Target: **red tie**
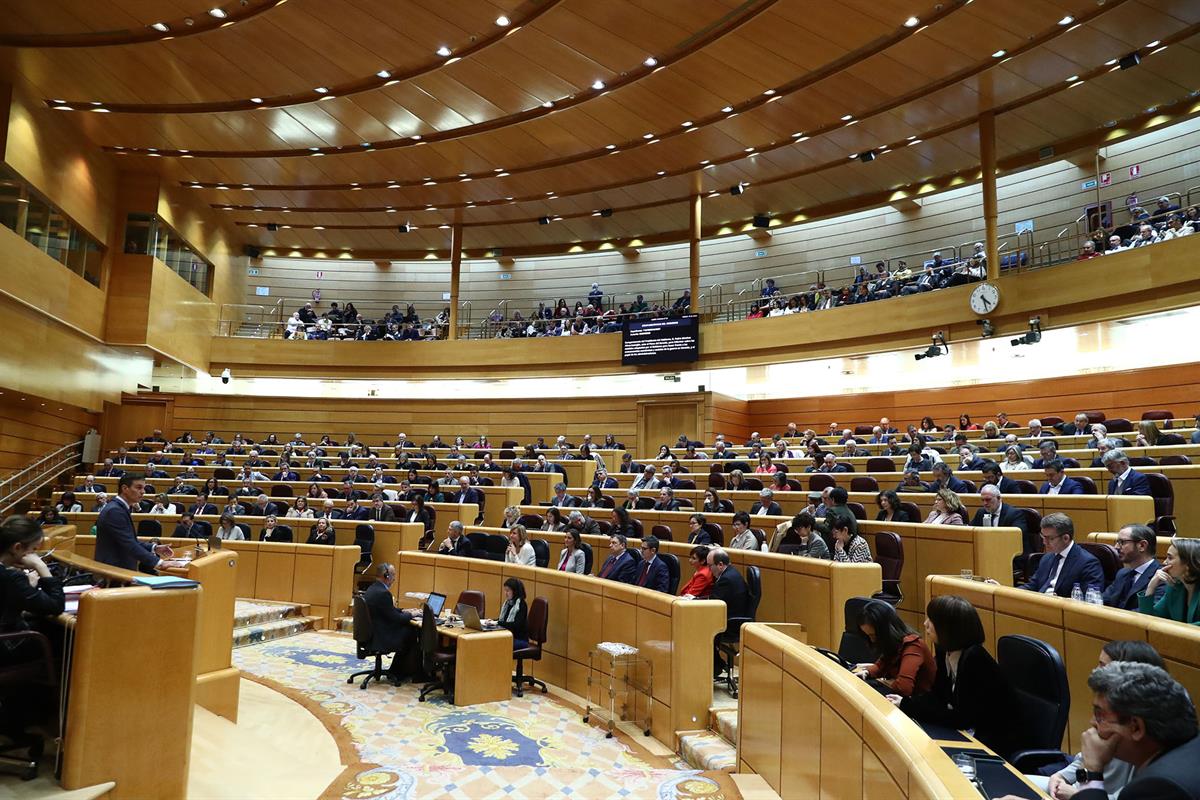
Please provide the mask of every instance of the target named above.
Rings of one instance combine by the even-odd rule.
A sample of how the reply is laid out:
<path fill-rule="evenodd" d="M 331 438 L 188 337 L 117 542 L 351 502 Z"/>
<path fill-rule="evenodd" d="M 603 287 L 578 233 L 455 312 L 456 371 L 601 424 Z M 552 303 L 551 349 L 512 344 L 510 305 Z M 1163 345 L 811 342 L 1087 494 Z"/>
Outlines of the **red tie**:
<path fill-rule="evenodd" d="M 650 565 L 649 561 L 643 563 L 642 569 L 638 581 L 638 586 L 645 586 L 646 579 Z"/>
<path fill-rule="evenodd" d="M 607 577 L 608 574 L 617 561 L 616 557 L 611 557 L 606 563 L 599 577 L 603 578 Z"/>

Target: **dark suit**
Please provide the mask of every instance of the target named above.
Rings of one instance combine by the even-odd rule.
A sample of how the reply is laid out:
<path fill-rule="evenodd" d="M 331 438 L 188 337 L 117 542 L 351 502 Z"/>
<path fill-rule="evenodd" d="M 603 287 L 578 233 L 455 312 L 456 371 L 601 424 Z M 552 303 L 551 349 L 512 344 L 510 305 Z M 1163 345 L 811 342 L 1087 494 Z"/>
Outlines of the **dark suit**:
<path fill-rule="evenodd" d="M 187 508 L 187 511 L 195 516 L 206 515 L 214 515 L 218 514 L 218 509 L 216 505 L 211 503 L 205 503 L 203 504 L 197 503 Z"/>
<path fill-rule="evenodd" d="M 725 601 L 726 607 L 726 618 L 743 617 L 748 615 L 750 598 L 748 589 L 743 578 L 733 565 L 729 565 L 719 577 L 714 581 L 709 599 Z"/>
<path fill-rule="evenodd" d="M 669 592 L 669 570 L 665 562 L 656 556 L 650 562 L 644 561 L 637 567 L 637 576 L 634 581 L 635 585 L 661 592 Z"/>
<path fill-rule="evenodd" d="M 108 492 L 105 486 L 99 483 L 93 483 L 91 487 L 85 485 L 81 485 L 75 488 L 74 490 L 76 494 L 83 493 L 91 493 Z"/>
<path fill-rule="evenodd" d="M 550 503 L 550 507 L 575 507 L 579 505 L 579 499 L 571 495 L 565 493 L 560 496 L 556 495 Z"/>
<path fill-rule="evenodd" d="M 194 524 L 186 529 L 182 524 L 177 524 L 172 534 L 172 538 L 202 538 L 204 529 Z"/>
<path fill-rule="evenodd" d="M 452 502 L 461 504 L 465 504 L 473 503 L 478 504 L 480 501 L 480 493 L 477 489 L 469 488 L 467 490 L 458 492 Z"/>
<path fill-rule="evenodd" d="M 288 482 L 294 482 L 300 480 L 298 473 L 289 471 L 285 472 L 281 471 L 276 473 L 271 478 L 272 481 Z"/>
<path fill-rule="evenodd" d="M 1040 532 L 1031 529 L 1029 515 L 1022 513 L 1022 509 L 1017 508 L 1002 501 L 997 515 L 992 515 L 990 522 L 984 520 L 984 515 L 989 513 L 983 508 L 978 509 L 972 518 L 970 524 L 976 527 L 1016 527 L 1022 531 L 1023 546 L 1026 552 L 1032 552 L 1035 544 L 1035 538 Z"/>
<path fill-rule="evenodd" d="M 97 477 L 119 477 L 125 473 L 119 467 L 113 466 L 115 467 L 101 469 L 95 473 Z"/>
<path fill-rule="evenodd" d="M 364 591 L 364 599 L 369 612 L 373 634 L 370 646 L 372 650 L 383 652 L 394 652 L 395 656 L 388 670 L 390 675 L 397 676 L 407 650 L 414 644 L 417 631 L 411 624 L 412 615 L 395 607 L 391 593 L 387 586 L 379 581 L 375 581 Z"/>
<path fill-rule="evenodd" d="M 625 583 L 633 583 L 637 576 L 637 562 L 626 550 L 617 555 L 611 555 L 606 559 L 597 576 Z"/>
<path fill-rule="evenodd" d="M 1128 474 L 1125 483 L 1118 493 L 1117 486 L 1117 478 L 1115 477 L 1109 481 L 1107 493 L 1110 495 L 1118 494 L 1125 495 L 1142 495 L 1147 496 L 1151 494 L 1150 483 L 1146 475 L 1131 469 Z"/>
<path fill-rule="evenodd" d="M 1112 583 L 1103 592 L 1104 605 L 1129 610 L 1137 610 L 1138 606 L 1137 595 L 1145 590 L 1150 580 L 1161 567 L 1160 563 L 1154 558 L 1145 566 L 1140 576 L 1135 579 L 1135 570 L 1127 567 L 1120 569 L 1116 574 Z M 1165 582 L 1160 584 L 1153 599 L 1157 601 L 1166 590 Z"/>
<path fill-rule="evenodd" d="M 198 494 L 197 488 L 189 484 L 180 484 L 180 485 L 169 487 L 167 494 L 184 495 L 190 495 L 194 496 Z"/>
<path fill-rule="evenodd" d="M 287 542 L 289 543 L 293 541 L 293 536 L 291 531 L 287 526 L 277 525 L 268 536 L 266 529 L 261 530 L 259 539 L 260 541 L 279 542 Z"/>
<path fill-rule="evenodd" d="M 1078 481 L 1069 477 L 1065 477 L 1061 483 L 1058 494 L 1062 495 L 1073 494 L 1084 494 L 1083 485 Z M 1045 481 L 1039 489 L 1039 493 L 1044 495 L 1049 493 L 1050 486 L 1049 481 Z"/>
<path fill-rule="evenodd" d="M 360 507 L 352 511 L 346 509 L 341 511 L 338 518 L 359 521 L 366 521 L 369 517 L 369 513 L 367 509 Z"/>
<path fill-rule="evenodd" d="M 767 515 L 777 516 L 782 515 L 781 508 L 778 503 L 771 501 L 767 508 Z M 750 515 L 753 516 L 757 515 L 763 507 L 761 501 L 757 501 L 751 506 Z"/>
<path fill-rule="evenodd" d="M 383 504 L 379 509 L 370 508 L 369 515 L 369 520 L 379 522 L 391 522 L 395 521 L 395 513 L 387 504 Z"/>
<path fill-rule="evenodd" d="M 97 518 L 96 529 L 95 559 L 100 562 L 124 569 L 135 570 L 140 566 L 148 570 L 152 569 L 161 561 L 149 544 L 138 541 L 130 510 L 120 498 L 114 498 L 103 507 Z"/>
<path fill-rule="evenodd" d="M 1015 480 L 1002 474 L 996 486 L 1001 491 L 1002 495 L 1013 494 L 1022 494 Z"/>
<path fill-rule="evenodd" d="M 936 492 L 940 488 L 947 488 L 952 491 L 959 494 L 968 493 L 970 487 L 962 480 L 951 474 L 946 481 L 944 486 L 940 486 L 940 482 L 935 481 L 930 487 L 930 491 Z"/>
<path fill-rule="evenodd" d="M 610 476 L 607 476 L 602 484 L 599 480 L 593 480 L 593 485 L 598 485 L 600 488 L 605 489 L 617 488 L 618 484 L 616 480 Z"/>
<path fill-rule="evenodd" d="M 437 552 L 441 554 L 467 557 L 471 556 L 471 546 L 465 535 L 460 535 L 456 541 L 452 541 L 447 538 L 439 547 Z"/>
<path fill-rule="evenodd" d="M 1098 560 L 1080 546 L 1072 545 L 1063 564 L 1054 588 L 1054 593 L 1061 597 L 1070 597 L 1073 588 L 1077 583 L 1085 592 L 1088 587 L 1104 588 L 1103 570 Z M 1040 592 L 1044 592 L 1048 587 L 1054 566 L 1061 556 L 1057 554 L 1044 553 L 1035 574 L 1030 581 L 1019 588 Z"/>
<path fill-rule="evenodd" d="M 1200 796 L 1200 737 L 1194 737 L 1188 741 L 1162 753 L 1148 764 L 1136 770 L 1132 779 L 1121 792 L 1121 800 L 1190 800 Z M 1074 796 L 1079 800 L 1107 800 L 1108 795 L 1103 788 L 1082 790 Z"/>
<path fill-rule="evenodd" d="M 680 507 L 678 501 L 673 498 L 666 501 L 660 501 L 655 503 L 652 510 L 669 511 L 677 511 Z"/>

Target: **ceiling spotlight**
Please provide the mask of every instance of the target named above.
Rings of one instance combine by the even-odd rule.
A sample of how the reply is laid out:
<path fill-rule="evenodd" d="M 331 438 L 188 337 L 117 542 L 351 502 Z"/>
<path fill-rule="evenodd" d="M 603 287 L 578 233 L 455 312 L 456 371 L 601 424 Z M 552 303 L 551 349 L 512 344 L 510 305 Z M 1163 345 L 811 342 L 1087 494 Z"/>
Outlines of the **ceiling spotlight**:
<path fill-rule="evenodd" d="M 920 22 L 919 18 L 915 16 L 911 16 L 903 22 L 905 27 L 912 28 L 917 26 Z"/>
<path fill-rule="evenodd" d="M 662 176 L 666 175 L 666 171 L 665 170 L 661 170 L 656 173 L 657 176 Z"/>
<path fill-rule="evenodd" d="M 729 191 L 732 196 L 739 196 L 744 192 L 745 186 L 743 182 L 738 183 L 730 187 Z"/>
<path fill-rule="evenodd" d="M 1157 47 L 1161 44 L 1160 40 L 1155 40 L 1144 46 L 1148 49 L 1152 49 Z"/>
<path fill-rule="evenodd" d="M 730 113 L 734 110 L 732 106 L 731 105 L 727 105 L 720 110 L 724 113 Z"/>
<path fill-rule="evenodd" d="M 919 360 L 936 357 L 948 354 L 948 346 L 942 331 L 937 331 L 931 337 L 933 343 L 928 347 L 924 353 L 919 353 L 914 355 L 914 359 Z"/>
<path fill-rule="evenodd" d="M 255 104 L 259 104 L 263 103 L 263 99 L 260 97 L 252 97 L 249 101 Z"/>
<path fill-rule="evenodd" d="M 221 8 L 217 7 L 209 10 L 208 13 L 211 16 L 217 19 L 225 19 L 227 16 L 227 12 Z"/>
<path fill-rule="evenodd" d="M 443 45 L 437 49 L 436 54 L 442 57 L 449 57 L 452 52 L 449 47 Z"/>
<path fill-rule="evenodd" d="M 550 222 L 550 216 L 540 216 L 537 221 L 539 225 L 548 225 Z"/>
<path fill-rule="evenodd" d="M 495 23 L 497 26 L 504 27 L 508 27 L 510 24 L 510 20 L 506 15 L 501 15 L 496 18 Z"/>
<path fill-rule="evenodd" d="M 1068 83 L 1072 83 L 1079 80 L 1079 76 L 1077 75 L 1072 75 L 1066 79 L 1067 84 Z"/>
<path fill-rule="evenodd" d="M 602 80 L 596 79 L 591 86 L 592 89 L 598 91 L 602 90 L 606 87 Z"/>
<path fill-rule="evenodd" d="M 418 141 L 422 138 L 420 134 L 415 134 L 410 136 L 410 140 Z"/>
<path fill-rule="evenodd" d="M 849 121 L 853 119 L 853 115 L 851 114 L 847 114 L 840 117 L 841 121 Z"/>
<path fill-rule="evenodd" d="M 541 105 L 545 108 L 549 108 L 553 106 L 554 102 L 550 100 L 546 100 L 548 101 L 544 101 Z"/>
<path fill-rule="evenodd" d="M 1040 316 L 1029 318 L 1029 332 L 1020 337 L 1011 340 L 1011 346 L 1028 345 L 1039 343 L 1042 337 L 1041 323 Z"/>
<path fill-rule="evenodd" d="M 1119 59 L 1118 63 L 1121 69 L 1124 70 L 1130 69 L 1140 64 L 1140 57 L 1138 53 L 1134 52 Z"/>
<path fill-rule="evenodd" d="M 381 70 L 376 73 L 377 77 L 384 79 L 388 79 L 391 75 L 388 70 Z"/>
<path fill-rule="evenodd" d="M 654 67 L 658 65 L 657 59 L 652 56 L 645 58 L 643 64 L 647 67 Z"/>
<path fill-rule="evenodd" d="M 999 49 L 992 54 L 992 58 L 1003 58 L 1007 53 L 1007 51 L 1003 49 Z"/>
<path fill-rule="evenodd" d="M 767 96 L 771 96 L 777 93 L 775 89 L 768 89 L 763 92 L 763 95 Z"/>
<path fill-rule="evenodd" d="M 319 94 L 327 94 L 329 91 L 328 87 L 320 86 L 314 89 L 315 92 Z"/>
<path fill-rule="evenodd" d="M 150 25 L 151 28 L 156 30 L 160 32 L 166 32 L 170 30 L 169 25 L 163 22 L 157 22 Z"/>
<path fill-rule="evenodd" d="M 692 126 L 694 122 L 690 121 L 686 121 L 682 123 L 681 122 L 681 127 L 688 128 Z"/>
<path fill-rule="evenodd" d="M 325 230 L 325 226 L 318 225 L 313 227 L 314 230 Z"/>
<path fill-rule="evenodd" d="M 1068 15 L 1060 19 L 1058 23 L 1061 26 L 1066 26 L 1072 24 L 1074 21 L 1074 16 Z"/>
<path fill-rule="evenodd" d="M 643 135 L 643 139 L 650 140 L 648 139 L 653 139 L 655 135 L 652 133 L 648 132 Z"/>
<path fill-rule="evenodd" d="M 769 215 L 763 214 L 755 214 L 752 220 L 753 227 L 760 228 L 768 228 L 770 224 L 770 219 Z"/>

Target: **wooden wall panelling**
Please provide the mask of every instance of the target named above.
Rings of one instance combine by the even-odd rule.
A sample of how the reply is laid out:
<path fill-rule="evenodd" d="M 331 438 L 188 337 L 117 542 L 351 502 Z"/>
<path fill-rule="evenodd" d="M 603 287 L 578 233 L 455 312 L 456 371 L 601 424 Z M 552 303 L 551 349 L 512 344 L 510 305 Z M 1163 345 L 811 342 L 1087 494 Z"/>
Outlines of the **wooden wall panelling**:
<path fill-rule="evenodd" d="M 56 321 L 80 334 L 99 340 L 103 337 L 105 295 L 103 291 L 19 236 L 7 227 L 0 226 L 0 292 L 38 312 L 47 322 Z"/>
<path fill-rule="evenodd" d="M 82 439 L 87 430 L 99 425 L 99 416 L 74 406 L 64 405 L 32 395 L 25 395 L 4 389 L 0 397 L 0 475 L 5 475 L 25 467 L 47 453 L 65 444 Z"/>

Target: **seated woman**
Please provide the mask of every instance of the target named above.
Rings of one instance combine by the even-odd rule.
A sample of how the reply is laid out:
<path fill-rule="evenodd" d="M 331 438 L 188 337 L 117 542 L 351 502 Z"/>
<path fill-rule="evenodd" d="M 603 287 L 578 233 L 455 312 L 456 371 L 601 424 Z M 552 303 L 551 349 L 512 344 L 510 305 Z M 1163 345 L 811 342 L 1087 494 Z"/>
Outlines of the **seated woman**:
<path fill-rule="evenodd" d="M 63 493 L 60 501 L 54 508 L 61 513 L 77 513 L 83 510 L 82 506 L 76 499 L 76 494 L 72 491 L 67 491 Z"/>
<path fill-rule="evenodd" d="M 511 527 L 509 531 L 509 542 L 505 555 L 505 562 L 514 563 L 530 566 L 536 566 L 536 556 L 533 546 L 529 541 L 529 537 L 526 529 L 523 525 L 517 524 Z"/>
<path fill-rule="evenodd" d="M 705 599 L 710 598 L 713 580 L 710 569 L 706 563 L 710 548 L 703 545 L 693 547 L 689 554 L 688 559 L 694 570 L 692 577 L 679 591 L 679 597 L 691 599 Z"/>
<path fill-rule="evenodd" d="M 293 542 L 293 536 L 290 530 L 284 527 L 278 525 L 277 515 L 270 514 L 265 517 L 264 526 L 260 533 L 259 541 L 276 542 Z"/>
<path fill-rule="evenodd" d="M 54 506 L 48 505 L 42 508 L 35 521 L 39 528 L 68 524 L 66 520 L 60 514 Z"/>
<path fill-rule="evenodd" d="M 1002 757 L 1008 757 L 1014 750 L 1017 740 L 1012 727 L 1016 718 L 1012 713 L 1016 700 L 1008 680 L 984 645 L 985 634 L 978 614 L 969 601 L 961 597 L 947 595 L 934 598 L 926 605 L 925 637 L 936 646 L 935 658 L 937 673 L 931 690 L 904 698 L 897 694 L 889 694 L 887 698 L 915 720 L 956 729 L 972 729 L 975 737 Z"/>
<path fill-rule="evenodd" d="M 304 495 L 296 498 L 292 507 L 287 511 L 286 516 L 289 518 L 301 518 L 312 519 L 314 516 L 313 511 L 309 508 L 307 499 Z"/>
<path fill-rule="evenodd" d="M 412 505 L 404 515 L 405 519 L 401 520 L 413 523 L 422 523 L 427 531 L 431 526 L 431 517 L 428 509 L 425 508 L 425 500 L 424 495 L 419 493 L 413 496 Z"/>
<path fill-rule="evenodd" d="M 178 512 L 175 505 L 170 502 L 168 494 L 161 493 L 156 496 L 155 501 L 150 510 L 149 513 L 157 515 L 172 515 Z"/>
<path fill-rule="evenodd" d="M 1032 469 L 1032 462 L 1025 458 L 1020 448 L 1015 445 L 1010 445 L 1004 449 L 1004 457 L 1000 464 L 1001 469 L 1003 473 L 1028 470 Z"/>
<path fill-rule="evenodd" d="M 1200 539 L 1188 538 L 1175 538 L 1169 547 L 1161 569 L 1151 578 L 1145 590 L 1137 595 L 1139 612 L 1159 617 L 1200 626 L 1200 592 L 1197 585 L 1200 581 Z M 1167 590 L 1158 601 L 1153 600 L 1159 585 L 1166 583 Z"/>
<path fill-rule="evenodd" d="M 319 499 L 323 500 L 328 498 L 326 491 L 322 488 L 320 484 L 316 482 L 313 482 L 309 484 L 305 497 L 310 500 Z"/>
<path fill-rule="evenodd" d="M 503 518 L 500 524 L 500 528 L 510 529 L 517 525 L 518 521 L 521 516 L 521 511 L 519 507 L 514 505 L 510 505 L 505 508 L 503 512 Z"/>
<path fill-rule="evenodd" d="M 958 428 L 962 431 L 966 431 L 968 430 L 973 431 L 980 430 L 980 426 L 972 422 L 970 416 L 965 413 L 960 415 Z"/>
<path fill-rule="evenodd" d="M 861 609 L 857 622 L 859 630 L 869 641 L 878 660 L 872 664 L 857 664 L 855 671 L 861 678 L 873 680 L 891 690 L 893 694 L 903 697 L 932 692 L 937 671 L 936 663 L 920 636 L 910 629 L 900 618 L 892 605 L 881 600 L 872 600 Z"/>
<path fill-rule="evenodd" d="M 751 488 L 746 485 L 743 471 L 740 469 L 735 469 L 730 472 L 726 481 L 726 489 L 729 491 L 746 491 Z"/>
<path fill-rule="evenodd" d="M 790 491 L 791 487 L 787 482 L 787 473 L 778 471 L 772 475 L 772 484 L 771 488 L 773 492 Z"/>
<path fill-rule="evenodd" d="M 956 493 L 948 489 L 942 488 L 936 493 L 933 508 L 925 520 L 925 524 L 958 525 L 964 525 L 964 509 L 960 499 Z"/>
<path fill-rule="evenodd" d="M 774 474 L 777 470 L 770 455 L 764 453 L 759 460 L 759 465 L 755 470 L 755 474 Z"/>
<path fill-rule="evenodd" d="M 610 534 L 619 534 L 624 535 L 628 538 L 634 536 L 635 530 L 630 520 L 629 511 L 625 508 L 619 507 L 612 510 L 610 522 L 611 522 Z"/>
<path fill-rule="evenodd" d="M 831 531 L 834 543 L 832 560 L 839 562 L 860 563 L 869 563 L 873 561 L 870 550 L 865 540 L 857 530 L 851 531 L 849 518 L 838 516 L 831 524 Z"/>
<path fill-rule="evenodd" d="M 701 510 L 705 513 L 732 513 L 733 510 L 731 505 L 724 505 L 716 489 L 709 489 L 705 490 L 704 497 L 704 502 Z"/>
<path fill-rule="evenodd" d="M 566 530 L 567 526 L 559 507 L 548 507 L 542 530 L 550 532 L 562 532 Z"/>
<path fill-rule="evenodd" d="M 220 480 L 214 477 L 206 480 L 199 493 L 206 494 L 211 497 L 222 496 L 228 496 L 230 493 L 228 488 L 221 485 Z"/>
<path fill-rule="evenodd" d="M 886 490 L 879 493 L 876 500 L 879 511 L 875 521 L 892 522 L 911 522 L 908 513 L 901 508 L 898 494 L 893 490 Z"/>
<path fill-rule="evenodd" d="M 330 526 L 329 519 L 322 517 L 317 519 L 316 523 L 312 526 L 305 544 L 322 544 L 331 545 L 335 544 L 335 532 Z"/>
<path fill-rule="evenodd" d="M 507 630 L 512 634 L 514 650 L 528 647 L 526 590 L 522 581 L 516 578 L 508 578 L 503 585 L 504 600 L 499 614 L 496 621 L 499 626 Z"/>
<path fill-rule="evenodd" d="M 563 548 L 557 568 L 560 571 L 573 572 L 579 574 L 584 574 L 586 569 L 586 556 L 582 548 L 580 533 L 577 528 L 571 527 L 564 532 Z"/>
<path fill-rule="evenodd" d="M 584 499 L 580 507 L 585 508 L 606 508 L 605 498 L 600 485 L 592 484 L 588 489 Z"/>
<path fill-rule="evenodd" d="M 245 536 L 242 530 L 235 523 L 235 517 L 230 514 L 222 514 L 219 519 L 217 528 L 214 532 L 214 535 L 223 540 L 244 540 Z"/>

